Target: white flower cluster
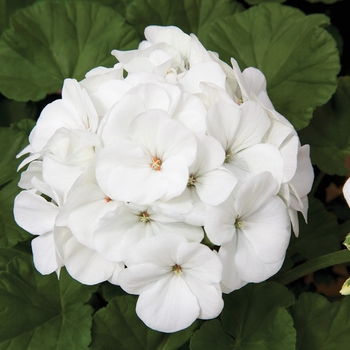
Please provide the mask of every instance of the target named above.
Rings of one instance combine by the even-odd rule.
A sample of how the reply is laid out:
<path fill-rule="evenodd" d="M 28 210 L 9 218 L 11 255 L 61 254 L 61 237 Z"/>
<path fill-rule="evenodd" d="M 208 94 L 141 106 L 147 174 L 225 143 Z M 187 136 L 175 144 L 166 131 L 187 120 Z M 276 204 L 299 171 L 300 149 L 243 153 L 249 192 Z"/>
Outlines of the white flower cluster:
<path fill-rule="evenodd" d="M 177 28 L 151 26 L 145 29 L 146 41 L 141 42 L 137 50 L 112 52 L 120 62 L 112 68 L 99 67 L 91 70 L 81 82 L 71 79 L 65 79 L 61 98 L 45 107 L 29 137 L 30 144 L 19 155 L 30 153 L 20 166 L 29 165 L 22 175 L 19 186 L 24 189 L 15 199 L 14 214 L 18 224 L 36 237 L 32 242 L 35 267 L 42 274 L 58 272 L 63 265 L 72 277 L 84 284 L 96 284 L 107 280 L 122 287 L 128 293 L 139 295 L 136 312 L 148 327 L 164 332 L 173 332 L 187 327 L 196 319 L 210 319 L 219 315 L 223 307 L 222 292 L 228 293 L 250 282 L 261 282 L 276 273 L 282 265 L 291 234 L 291 223 L 296 236 L 298 232 L 297 210 L 306 216 L 308 205 L 307 194 L 310 190 L 313 177 L 308 146 L 301 146 L 296 132 L 290 123 L 275 110 L 266 92 L 266 82 L 262 73 L 253 67 L 241 71 L 232 58 L 232 68 L 220 60 L 216 54 L 207 51 L 194 35 L 187 35 Z"/>

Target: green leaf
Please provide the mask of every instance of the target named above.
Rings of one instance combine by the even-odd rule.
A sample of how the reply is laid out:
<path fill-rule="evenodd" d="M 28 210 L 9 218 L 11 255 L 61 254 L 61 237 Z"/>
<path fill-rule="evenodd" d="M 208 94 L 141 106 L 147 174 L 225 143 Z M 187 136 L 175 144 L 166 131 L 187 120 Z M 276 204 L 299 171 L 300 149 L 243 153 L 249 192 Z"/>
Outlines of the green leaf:
<path fill-rule="evenodd" d="M 22 119 L 26 118 L 31 119 L 36 119 L 38 112 L 35 103 L 31 102 L 18 102 L 13 100 L 9 100 L 1 96 L 0 99 L 0 126 L 4 127 L 8 127 L 12 123 L 18 122 Z"/>
<path fill-rule="evenodd" d="M 172 334 L 157 332 L 146 327 L 136 314 L 135 310 L 137 297 L 128 295 L 117 297 L 110 301 L 107 307 L 98 311 L 94 316 L 92 331 L 92 338 L 91 349 L 107 350 L 111 349 L 126 350 L 142 349 L 153 350 L 176 350 L 190 339 L 194 330 L 198 327 L 198 322 L 196 322 L 186 329 Z"/>
<path fill-rule="evenodd" d="M 81 80 L 87 71 L 97 66 L 113 66 L 117 61 L 110 53 L 113 48 L 123 50 L 135 48 L 138 42 L 138 38 L 134 29 L 125 23 L 125 19 L 110 8 L 102 6 L 94 2 L 62 2 L 40 1 L 17 12 L 11 18 L 11 28 L 4 31 L 0 41 L 0 90 L 5 96 L 19 101 L 38 100 L 44 98 L 46 94 L 53 93 L 61 88 L 64 79 L 69 77 Z"/>
<path fill-rule="evenodd" d="M 19 9 L 30 5 L 34 3 L 37 0 L 0 0 L 0 35 L 3 30 L 9 26 L 9 17 Z"/>
<path fill-rule="evenodd" d="M 222 350 L 229 349 L 236 349 L 236 344 L 234 339 L 228 334 L 224 331 L 219 320 L 216 319 L 205 322 L 199 330 L 195 332 L 191 339 L 190 348 L 191 350 L 214 349 L 218 349 Z"/>
<path fill-rule="evenodd" d="M 0 190 L 0 248 L 6 248 L 11 247 L 15 245 L 19 242 L 27 240 L 34 237 L 28 233 L 18 226 L 14 220 L 13 213 L 13 206 L 15 197 L 21 190 L 18 186 L 19 177 L 17 177 Z"/>
<path fill-rule="evenodd" d="M 268 93 L 277 111 L 289 119 L 296 129 L 300 129 L 306 126 L 312 117 L 312 113 L 315 108 L 327 102 L 336 89 L 337 81 L 336 77 L 340 69 L 338 52 L 335 41 L 327 31 L 321 27 L 329 24 L 329 18 L 320 14 L 305 16 L 300 10 L 278 4 L 263 4 L 251 8 L 244 12 L 218 20 L 207 29 L 207 35 L 204 42 L 207 48 L 218 52 L 221 58 L 228 62 L 232 56 L 237 60 L 242 70 L 247 67 L 252 66 L 261 70 L 266 76 Z"/>
<path fill-rule="evenodd" d="M 350 232 L 345 238 L 345 239 L 343 243 L 346 247 L 346 248 L 350 250 Z"/>
<path fill-rule="evenodd" d="M 16 159 L 16 155 L 28 144 L 28 138 L 27 133 L 20 130 L 20 128 L 24 128 L 24 120 L 12 128 L 0 128 L 0 165 L 1 169 L 0 178 L 0 186 L 2 186 L 0 193 L 0 247 L 4 248 L 11 247 L 21 241 L 27 240 L 32 237 L 32 236 L 19 227 L 15 222 L 13 216 L 13 211 L 14 197 L 22 190 L 18 187 L 19 175 L 16 170 L 22 159 Z"/>
<path fill-rule="evenodd" d="M 108 6 L 112 8 L 124 17 L 125 18 L 127 6 L 134 0 L 92 0 L 95 1 L 102 5 Z M 88 1 L 90 0 L 86 0 Z"/>
<path fill-rule="evenodd" d="M 13 259 L 23 255 L 28 256 L 26 255 L 32 256 L 31 242 L 29 240 L 27 241 L 18 243 L 17 245 L 10 248 L 0 248 L 0 271 L 7 271 L 7 266 Z"/>
<path fill-rule="evenodd" d="M 291 314 L 294 320 L 294 325 L 297 331 L 297 350 L 305 350 L 316 349 L 320 350 L 333 349 L 345 349 L 349 348 L 350 340 L 350 297 L 344 298 L 342 302 L 335 302 L 331 303 L 327 299 L 320 295 L 311 293 L 303 293 L 291 309 Z"/>
<path fill-rule="evenodd" d="M 269 2 L 276 3 L 283 3 L 288 0 L 243 0 L 250 5 L 256 5 Z"/>
<path fill-rule="evenodd" d="M 12 130 L 26 133 L 28 136 L 36 124 L 36 121 L 29 119 L 25 118 L 27 119 L 22 119 L 17 122 L 11 123 L 10 125 L 10 129 L 12 129 Z"/>
<path fill-rule="evenodd" d="M 88 301 L 92 293 L 96 290 L 98 286 L 85 286 L 72 279 L 63 268 L 58 282 L 56 274 L 42 277 L 34 268 L 29 258 L 17 258 L 10 264 L 7 272 L 0 272 L 0 349 L 13 350 L 24 349 L 29 350 L 46 349 L 44 350 L 86 349 L 90 341 L 90 329 L 92 321 L 92 307 L 83 304 Z"/>
<path fill-rule="evenodd" d="M 151 25 L 173 25 L 177 26 L 187 33 L 194 33 L 201 39 L 209 24 L 220 18 L 223 18 L 234 13 L 243 11 L 244 7 L 236 1 L 228 0 L 219 0 L 215 1 L 209 0 L 179 0 L 175 1 L 163 0 L 135 0 L 127 7 L 126 17 L 127 21 L 133 25 L 142 37 L 146 26 Z"/>
<path fill-rule="evenodd" d="M 300 132 L 300 137 L 303 143 L 309 143 L 311 147 L 311 159 L 314 165 L 315 163 L 324 173 L 331 174 L 346 175 L 348 171 L 345 165 L 345 157 L 350 154 L 349 112 L 350 108 L 350 76 L 338 78 L 338 85 L 337 90 L 330 101 L 325 105 L 315 110 L 314 117 L 308 127 Z"/>
<path fill-rule="evenodd" d="M 118 296 L 124 296 L 128 294 L 119 286 L 115 285 L 114 285 L 108 282 L 104 282 L 101 286 L 101 290 L 103 297 L 106 301 L 110 301 L 113 299 Z"/>
<path fill-rule="evenodd" d="M 261 283 L 259 284 L 250 284 L 224 297 L 225 306 L 221 315 L 222 330 L 219 329 L 217 321 L 211 321 L 212 331 L 209 331 L 209 325 L 204 324 L 199 331 L 197 331 L 191 341 L 191 350 L 197 350 L 203 349 L 205 345 L 203 339 L 206 341 L 208 349 L 222 348 L 248 350 L 267 350 L 294 349 L 296 337 L 292 319 L 285 308 L 288 307 L 294 303 L 294 295 L 284 287 L 276 283 Z M 224 337 L 223 329 L 227 334 Z"/>
<path fill-rule="evenodd" d="M 20 159 L 16 159 L 16 155 L 25 147 L 28 145 L 28 137 L 27 133 L 14 130 L 10 128 L 0 128 L 0 166 L 1 170 L 0 177 L 0 186 L 8 182 L 17 176 L 17 168 L 21 161 Z"/>
<path fill-rule="evenodd" d="M 337 251 L 340 249 L 340 242 L 339 237 L 337 234 L 340 228 L 335 217 L 325 209 L 324 205 L 317 199 L 313 198 L 309 198 L 308 224 L 306 223 L 301 215 L 299 217 L 299 223 L 300 231 L 298 239 L 293 234 L 288 250 L 288 256 L 299 255 L 294 260 L 300 261 L 307 259 L 311 259 Z"/>

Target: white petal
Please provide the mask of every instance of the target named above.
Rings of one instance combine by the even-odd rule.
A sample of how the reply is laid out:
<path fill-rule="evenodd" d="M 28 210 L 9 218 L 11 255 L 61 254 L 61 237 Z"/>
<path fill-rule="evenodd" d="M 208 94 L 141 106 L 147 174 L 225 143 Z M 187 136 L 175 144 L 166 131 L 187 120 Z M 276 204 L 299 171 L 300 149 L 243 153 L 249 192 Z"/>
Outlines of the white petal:
<path fill-rule="evenodd" d="M 264 205 L 264 204 L 269 198 L 277 193 L 278 187 L 272 176 L 270 172 L 263 172 L 247 181 L 240 187 L 236 196 L 236 200 L 234 205 L 237 212 L 239 216 L 249 216 L 253 212 Z"/>
<path fill-rule="evenodd" d="M 208 112 L 207 117 L 207 124 L 208 134 L 212 136 L 219 141 L 225 151 L 229 150 L 234 142 L 236 135 L 236 131 L 239 125 L 241 118 L 242 110 L 237 106 L 230 104 L 225 101 L 220 101 L 213 106 Z"/>
<path fill-rule="evenodd" d="M 58 207 L 52 203 L 47 201 L 33 190 L 29 190 L 27 191 L 23 191 L 15 198 L 14 209 L 14 213 L 15 219 L 18 225 L 30 233 L 36 235 L 41 235 L 53 231 L 55 219 L 59 211 Z"/>
<path fill-rule="evenodd" d="M 71 233 L 68 228 L 62 227 L 56 227 L 54 233 L 55 242 L 60 256 L 69 274 L 75 279 L 81 283 L 89 285 L 100 283 L 107 280 L 124 268 L 124 264 L 110 262 L 104 259 L 94 250 L 88 248 L 77 241 Z"/>
<path fill-rule="evenodd" d="M 224 166 L 233 173 L 236 177 L 242 181 L 247 180 L 252 176 L 268 170 L 274 177 L 278 184 L 281 184 L 283 177 L 283 160 L 281 155 L 277 148 L 271 145 L 265 144 L 257 144 L 234 154 L 233 159 L 229 163 L 225 163 Z"/>
<path fill-rule="evenodd" d="M 243 235 L 245 239 L 249 241 L 259 259 L 265 263 L 273 263 L 282 259 L 284 256 L 290 240 L 290 221 L 286 206 L 282 200 L 279 197 L 275 196 L 270 198 L 259 208 L 248 216 L 243 216 L 242 221 L 244 222 L 243 227 L 239 230 L 238 235 L 241 236 Z M 243 237 L 238 238 L 243 240 Z"/>
<path fill-rule="evenodd" d="M 259 259 L 254 250 L 250 242 L 244 237 L 237 235 L 238 241 L 237 245 L 237 249 L 235 258 L 237 271 L 241 279 L 248 282 L 253 282 L 257 283 L 265 280 L 273 275 L 278 272 L 282 265 L 284 259 L 284 255 L 280 261 L 276 261 L 272 263 L 265 263 Z"/>
<path fill-rule="evenodd" d="M 200 313 L 198 317 L 200 319 L 211 319 L 217 317 L 221 312 L 223 308 L 224 304 L 223 302 L 221 290 L 218 284 L 216 285 L 209 285 L 197 280 L 195 281 L 191 279 L 186 279 L 186 281 L 191 290 L 195 295 L 198 301 L 200 309 Z"/>
<path fill-rule="evenodd" d="M 196 297 L 182 277 L 174 274 L 169 278 L 164 278 L 147 288 L 140 296 L 137 302 L 136 309 L 137 314 L 146 325 L 151 328 L 158 331 L 167 333 L 174 332 L 187 328 L 196 320 L 200 313 L 200 308 Z"/>
<path fill-rule="evenodd" d="M 221 245 L 230 241 L 234 236 L 236 232 L 235 222 L 238 215 L 235 208 L 233 196 L 230 196 L 225 202 L 218 206 L 214 207 L 208 207 L 204 227 L 210 241 L 217 245 Z"/>
<path fill-rule="evenodd" d="M 311 191 L 312 185 L 314 178 L 314 174 L 313 169 L 310 158 L 310 145 L 304 145 L 299 148 L 297 158 L 297 168 L 296 172 L 294 176 L 290 182 L 294 188 L 296 193 L 300 198 L 305 196 Z"/>
<path fill-rule="evenodd" d="M 237 235 L 235 235 L 233 239 L 227 243 L 223 244 L 220 248 L 218 253 L 218 257 L 219 257 L 223 265 L 222 279 L 221 283 L 223 293 L 229 293 L 235 290 L 239 289 L 249 282 L 243 280 L 238 273 L 235 259 L 237 248 Z"/>
<path fill-rule="evenodd" d="M 263 137 L 270 126 L 270 121 L 265 111 L 259 104 L 254 101 L 247 101 L 240 106 L 242 113 L 239 126 L 238 126 L 234 140 L 230 148 L 235 151 L 233 152 L 238 152 L 243 149 L 247 148 L 256 144 L 260 143 Z"/>
<path fill-rule="evenodd" d="M 201 82 L 211 83 L 216 85 L 225 90 L 225 85 L 226 77 L 224 73 L 219 64 L 215 62 L 202 62 L 195 65 L 189 70 L 184 75 L 178 82 L 180 86 L 184 88 L 185 91 L 195 94 L 201 92 L 200 85 Z"/>
<path fill-rule="evenodd" d="M 57 254 L 53 234 L 53 229 L 52 231 L 42 235 L 32 240 L 31 244 L 33 252 L 33 256 L 34 264 L 36 268 L 41 274 L 46 275 L 51 273 L 55 271 L 63 265 L 61 260 Z"/>
<path fill-rule="evenodd" d="M 144 264 L 134 265 L 128 266 L 125 270 L 121 271 L 119 275 L 119 281 L 120 285 L 127 293 L 132 294 L 140 294 L 149 288 L 152 284 L 156 283 L 162 279 L 169 279 L 174 274 L 171 267 L 166 267 L 158 265 L 151 263 L 142 263 Z"/>
<path fill-rule="evenodd" d="M 178 247 L 176 261 L 177 264 L 181 266 L 183 273 L 182 277 L 187 281 L 189 280 L 198 281 L 211 285 L 219 283 L 221 279 L 222 265 L 217 255 L 206 246 L 199 243 L 184 243 Z"/>
<path fill-rule="evenodd" d="M 237 183 L 237 179 L 230 172 L 223 168 L 219 168 L 207 172 L 196 178 L 195 186 L 197 190 L 198 195 L 202 201 L 209 205 L 215 206 L 225 201 L 228 197 Z"/>

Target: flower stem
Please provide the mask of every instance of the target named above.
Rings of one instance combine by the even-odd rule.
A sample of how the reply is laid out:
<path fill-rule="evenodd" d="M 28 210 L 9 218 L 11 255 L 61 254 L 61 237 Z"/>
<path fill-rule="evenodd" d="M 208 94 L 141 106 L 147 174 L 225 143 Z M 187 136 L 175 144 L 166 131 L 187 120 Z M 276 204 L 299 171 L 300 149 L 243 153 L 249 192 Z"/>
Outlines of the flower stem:
<path fill-rule="evenodd" d="M 288 271 L 274 277 L 270 280 L 286 285 L 308 274 L 330 266 L 346 263 L 350 262 L 350 251 L 345 249 L 340 251 L 322 256 L 308 261 Z"/>

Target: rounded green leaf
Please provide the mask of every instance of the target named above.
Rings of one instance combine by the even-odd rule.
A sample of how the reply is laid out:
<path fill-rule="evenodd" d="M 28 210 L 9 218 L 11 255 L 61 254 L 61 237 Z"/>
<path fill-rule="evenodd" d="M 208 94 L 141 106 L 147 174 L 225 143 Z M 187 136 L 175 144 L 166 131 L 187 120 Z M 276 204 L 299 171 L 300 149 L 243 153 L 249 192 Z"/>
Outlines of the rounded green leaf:
<path fill-rule="evenodd" d="M 291 314 L 294 320 L 294 325 L 297 331 L 297 350 L 324 349 L 348 349 L 350 342 L 350 297 L 344 298 L 342 302 L 330 302 L 325 298 L 319 294 L 307 293 L 303 293 L 291 309 Z"/>
<path fill-rule="evenodd" d="M 137 30 L 142 37 L 146 25 L 173 25 L 177 26 L 187 33 L 194 33 L 201 39 L 208 26 L 216 20 L 244 10 L 244 7 L 238 2 L 230 0 L 179 0 L 175 1 L 163 0 L 135 0 L 127 7 L 126 18 Z"/>
<path fill-rule="evenodd" d="M 17 172 L 17 167 L 23 159 L 16 159 L 16 155 L 28 144 L 28 134 L 20 129 L 24 127 L 23 123 L 32 123 L 27 119 L 23 119 L 17 127 L 9 128 L 0 128 L 0 165 L 1 169 L 0 176 L 0 186 L 2 186 L 0 193 L 0 247 L 11 247 L 21 241 L 27 240 L 32 237 L 32 236 L 18 226 L 14 220 L 13 213 L 14 197 L 22 190 L 18 187 L 19 175 Z"/>
<path fill-rule="evenodd" d="M 231 336 L 224 331 L 221 324 L 219 320 L 216 319 L 205 322 L 199 330 L 195 332 L 191 339 L 190 348 L 191 350 L 214 349 L 226 350 L 227 349 L 237 349 L 235 341 Z"/>
<path fill-rule="evenodd" d="M 327 102 L 336 89 L 337 81 L 336 77 L 340 68 L 338 51 L 334 39 L 323 27 L 329 24 L 329 18 L 323 15 L 317 14 L 307 16 L 297 9 L 282 5 L 269 3 L 253 7 L 246 11 L 214 22 L 207 31 L 207 35 L 204 42 L 207 48 L 218 52 L 223 60 L 228 62 L 232 56 L 237 60 L 242 70 L 250 66 L 260 69 L 266 76 L 268 93 L 277 111 L 289 119 L 296 129 L 300 129 L 306 126 L 312 117 L 312 113 L 315 108 Z"/>
<path fill-rule="evenodd" d="M 69 77 L 81 80 L 87 71 L 97 66 L 112 66 L 117 62 L 110 53 L 112 49 L 127 50 L 137 46 L 138 38 L 134 29 L 125 23 L 124 18 L 110 8 L 91 2 L 62 2 L 40 1 L 17 12 L 11 18 L 11 27 L 3 32 L 0 42 L 0 90 L 5 96 L 19 101 L 36 100 L 42 99 L 46 94 L 55 92 L 61 88 L 64 79 Z"/>
<path fill-rule="evenodd" d="M 204 339 L 208 345 L 208 349 L 272 350 L 295 350 L 296 335 L 293 326 L 293 321 L 286 308 L 294 303 L 294 296 L 288 289 L 276 283 L 261 283 L 259 284 L 250 284 L 224 297 L 225 306 L 221 315 L 221 327 L 217 321 L 211 321 L 203 325 L 200 330 L 196 332 L 191 340 L 191 349 L 196 350 L 205 349 Z"/>
<path fill-rule="evenodd" d="M 37 0 L 0 0 L 0 35 L 3 30 L 9 26 L 9 19 L 11 15 L 19 9 L 30 5 L 32 4 Z"/>
<path fill-rule="evenodd" d="M 61 271 L 59 282 L 56 275 L 42 276 L 34 268 L 29 258 L 15 258 L 8 266 L 8 272 L 0 272 L 0 350 L 16 350 L 21 349 L 32 350 L 43 349 L 47 350 L 86 349 L 90 341 L 90 329 L 92 321 L 91 314 L 93 310 L 89 305 L 84 305 L 89 299 L 92 293 L 96 290 L 98 286 L 85 286 L 72 279 L 65 270 Z"/>
<path fill-rule="evenodd" d="M 144 349 L 151 350 L 176 350 L 188 341 L 194 331 L 198 326 L 198 322 L 193 323 L 191 326 L 184 330 L 170 334 L 166 333 L 157 332 L 147 327 L 138 317 L 135 310 L 137 298 L 130 295 L 119 296 L 110 301 L 106 308 L 101 309 L 94 315 L 92 331 L 92 337 L 91 348 L 95 350 L 115 350 L 113 349 L 124 350 Z"/>
<path fill-rule="evenodd" d="M 331 174 L 346 175 L 348 171 L 345 165 L 345 157 L 350 155 L 350 117 L 349 113 L 350 109 L 350 76 L 339 77 L 337 90 L 330 101 L 325 105 L 315 110 L 314 117 L 309 126 L 300 132 L 300 137 L 303 143 L 308 143 L 311 147 L 311 159 L 314 165 L 315 163 L 324 173 Z"/>
<path fill-rule="evenodd" d="M 271 2 L 278 3 L 282 3 L 288 0 L 243 0 L 250 5 L 257 5 L 262 3 Z"/>

